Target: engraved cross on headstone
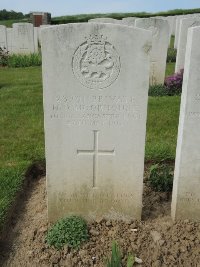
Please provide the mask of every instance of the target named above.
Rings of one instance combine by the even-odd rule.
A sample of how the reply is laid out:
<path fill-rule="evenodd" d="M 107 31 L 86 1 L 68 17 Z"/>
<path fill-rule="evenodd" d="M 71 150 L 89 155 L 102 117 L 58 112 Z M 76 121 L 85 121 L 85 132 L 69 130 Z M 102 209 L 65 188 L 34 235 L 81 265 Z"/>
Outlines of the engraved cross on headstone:
<path fill-rule="evenodd" d="M 94 143 L 93 150 L 77 150 L 77 154 L 80 155 L 93 155 L 93 188 L 97 187 L 96 186 L 96 183 L 98 175 L 98 157 L 99 155 L 104 156 L 111 155 L 115 155 L 115 150 L 100 150 L 99 147 L 99 132 L 98 130 L 94 130 Z"/>

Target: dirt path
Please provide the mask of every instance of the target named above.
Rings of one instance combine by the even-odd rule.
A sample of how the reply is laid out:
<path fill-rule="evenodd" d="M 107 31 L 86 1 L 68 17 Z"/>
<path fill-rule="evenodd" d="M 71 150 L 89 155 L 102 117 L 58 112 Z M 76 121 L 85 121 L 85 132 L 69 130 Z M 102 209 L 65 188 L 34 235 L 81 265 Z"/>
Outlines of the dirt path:
<path fill-rule="evenodd" d="M 125 259 L 128 252 L 134 252 L 136 256 L 143 260 L 142 266 L 149 267 L 151 266 L 156 267 L 180 266 L 187 267 L 200 267 L 200 224 L 187 221 L 174 223 L 170 220 L 170 197 L 165 193 L 155 193 L 145 186 L 144 197 L 143 222 L 134 221 L 130 224 L 113 221 L 101 221 L 90 224 L 90 240 L 78 251 L 72 251 L 66 246 L 63 250 L 59 251 L 50 248 L 45 244 L 44 240 L 47 229 L 47 215 L 45 183 L 45 177 L 32 182 L 23 198 L 24 202 L 13 215 L 12 220 L 12 226 L 5 240 L 0 243 L 0 266 L 5 267 L 17 267 L 21 266 L 34 267 L 60 266 L 73 267 L 81 266 L 82 267 L 103 267 L 104 258 L 110 253 L 110 248 L 113 240 L 116 240 L 120 246 Z"/>

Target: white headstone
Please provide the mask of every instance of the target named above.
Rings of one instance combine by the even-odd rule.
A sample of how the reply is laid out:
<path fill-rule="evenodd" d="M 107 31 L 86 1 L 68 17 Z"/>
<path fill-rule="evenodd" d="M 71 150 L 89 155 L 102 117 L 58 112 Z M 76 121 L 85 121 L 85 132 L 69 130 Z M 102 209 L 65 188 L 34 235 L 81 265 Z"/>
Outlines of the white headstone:
<path fill-rule="evenodd" d="M 200 38 L 200 27 L 189 28 L 188 34 L 188 38 L 186 52 L 186 57 L 184 71 L 184 77 L 181 101 L 177 147 L 176 152 L 176 156 L 174 180 L 172 200 L 172 215 L 173 219 L 188 219 L 200 221 L 200 92 L 199 88 L 200 82 Z"/>
<path fill-rule="evenodd" d="M 68 214 L 80 214 L 88 219 L 99 218 L 128 219 L 141 217 L 142 203 L 144 156 L 147 104 L 149 80 L 149 52 L 151 44 L 151 32 L 120 25 L 91 23 L 81 23 L 56 26 L 42 29 L 42 51 L 44 98 L 45 131 L 47 174 L 48 210 L 49 220 L 53 221 Z"/>
<path fill-rule="evenodd" d="M 175 39 L 174 44 L 174 48 L 178 49 L 176 48 L 178 48 L 178 44 L 180 36 L 180 24 L 182 19 L 190 18 L 199 17 L 199 14 L 189 14 L 187 15 L 181 15 L 177 16 L 176 25 Z"/>
<path fill-rule="evenodd" d="M 173 36 L 175 36 L 176 26 L 176 24 L 177 16 L 171 16 L 172 22 L 173 20 L 172 25 L 172 32 L 171 32 Z"/>
<path fill-rule="evenodd" d="M 39 27 L 37 27 L 38 31 L 38 40 L 40 46 L 41 44 L 41 29 L 48 27 L 54 27 L 51 25 L 42 25 Z"/>
<path fill-rule="evenodd" d="M 169 24 L 170 28 L 169 46 L 170 46 L 171 42 L 171 37 L 174 36 L 175 36 L 175 32 L 176 22 L 176 16 L 167 16 L 169 17 L 165 17 Z"/>
<path fill-rule="evenodd" d="M 177 49 L 178 45 L 179 34 L 180 32 L 180 21 L 183 17 L 184 16 L 180 15 L 178 16 L 177 17 L 176 22 L 175 37 L 174 44 L 174 48 Z"/>
<path fill-rule="evenodd" d="M 134 17 L 127 17 L 122 19 L 122 24 L 130 26 L 135 26 L 135 20 L 138 18 Z"/>
<path fill-rule="evenodd" d="M 13 41 L 13 29 L 11 28 L 7 28 L 7 45 L 9 53 L 12 53 L 13 49 L 13 44 L 14 46 Z"/>
<path fill-rule="evenodd" d="M 181 19 L 180 22 L 180 32 L 179 36 L 177 54 L 176 63 L 175 72 L 177 72 L 184 68 L 185 57 L 186 49 L 187 37 L 188 29 L 191 27 L 199 26 L 200 24 L 200 17 L 190 17 L 192 18 Z"/>
<path fill-rule="evenodd" d="M 98 23 L 96 22 L 103 23 L 110 23 L 117 24 L 121 24 L 122 22 L 123 21 L 111 18 L 94 18 L 96 19 L 91 19 L 87 21 L 89 22 L 93 22 Z"/>
<path fill-rule="evenodd" d="M 168 39 L 168 46 L 170 46 L 171 40 L 171 28 L 170 21 L 167 17 L 159 16 L 155 16 L 157 17 L 152 17 L 150 18 L 162 19 L 166 21 L 167 21 L 169 27 L 168 27 L 169 29 L 168 34 L 169 32 Z"/>
<path fill-rule="evenodd" d="M 34 48 L 35 52 L 36 54 L 38 51 L 38 42 L 39 44 L 38 35 L 38 27 L 34 27 L 34 46 L 35 50 Z"/>
<path fill-rule="evenodd" d="M 3 48 L 7 49 L 7 38 L 6 27 L 4 25 L 0 25 L 0 47 Z"/>
<path fill-rule="evenodd" d="M 38 40 L 40 46 L 41 44 L 41 28 L 42 24 L 40 27 L 37 27 L 38 33 Z"/>
<path fill-rule="evenodd" d="M 166 65 L 167 54 L 169 39 L 169 25 L 167 21 L 162 19 L 152 18 L 145 18 L 143 19 L 136 19 L 135 26 L 139 28 L 143 28 L 152 32 L 153 40 L 152 45 L 151 58 L 150 79 L 150 83 L 151 85 L 160 84 L 164 84 Z"/>
<path fill-rule="evenodd" d="M 13 50 L 14 53 L 25 54 L 34 53 L 35 49 L 34 42 L 34 29 L 33 24 L 29 23 L 14 23 L 13 26 L 13 39 L 15 44 Z"/>

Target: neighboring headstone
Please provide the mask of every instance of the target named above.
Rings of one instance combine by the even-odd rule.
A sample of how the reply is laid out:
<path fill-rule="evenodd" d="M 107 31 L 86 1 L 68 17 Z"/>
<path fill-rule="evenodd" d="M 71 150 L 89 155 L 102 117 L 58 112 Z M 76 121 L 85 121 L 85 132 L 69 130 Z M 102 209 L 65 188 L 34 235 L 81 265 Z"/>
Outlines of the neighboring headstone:
<path fill-rule="evenodd" d="M 162 19 L 152 18 L 145 18 L 141 19 L 136 19 L 135 26 L 139 28 L 143 28 L 152 32 L 153 39 L 151 55 L 151 59 L 150 78 L 150 85 L 162 84 L 164 83 L 166 66 L 167 53 L 169 40 L 169 25 L 167 21 Z"/>
<path fill-rule="evenodd" d="M 40 46 L 41 44 L 41 29 L 43 28 L 50 27 L 54 27 L 51 25 L 42 25 L 39 27 L 37 27 L 38 33 L 38 40 Z"/>
<path fill-rule="evenodd" d="M 115 19 L 111 18 L 94 18 L 96 19 L 91 19 L 87 21 L 89 22 L 93 22 L 98 23 L 96 22 L 103 23 L 109 23 L 118 24 L 122 24 L 122 21 L 120 20 Z"/>
<path fill-rule="evenodd" d="M 44 100 L 45 132 L 47 175 L 48 209 L 49 220 L 54 221 L 61 217 L 71 214 L 79 214 L 89 219 L 100 218 L 121 219 L 126 220 L 135 218 L 140 219 L 142 207 L 143 175 L 146 120 L 149 79 L 149 52 L 151 45 L 151 32 L 120 25 L 92 23 L 81 23 L 56 26 L 42 29 L 42 50 L 43 72 Z"/>
<path fill-rule="evenodd" d="M 38 34 L 38 28 L 36 27 L 34 27 L 34 47 L 36 54 L 38 51 L 38 45 L 39 41 Z"/>
<path fill-rule="evenodd" d="M 188 39 L 187 43 L 185 64 L 184 71 L 184 77 L 181 101 L 177 147 L 176 152 L 176 156 L 174 180 L 172 202 L 172 218 L 177 220 L 182 219 L 200 220 L 200 92 L 199 88 L 200 80 L 200 51 L 199 47 L 200 43 L 200 27 L 195 27 L 188 30 Z"/>
<path fill-rule="evenodd" d="M 14 23 L 13 26 L 13 38 L 15 45 L 13 49 L 14 54 L 15 53 L 24 54 L 34 53 L 35 49 L 34 42 L 34 28 L 32 24 L 30 23 Z"/>
<path fill-rule="evenodd" d="M 176 22 L 177 16 L 170 16 L 171 24 L 171 35 L 175 36 L 176 28 Z"/>
<path fill-rule="evenodd" d="M 122 24 L 130 26 L 135 26 L 135 20 L 138 18 L 134 17 L 127 17 L 122 19 Z"/>
<path fill-rule="evenodd" d="M 159 16 L 155 16 L 157 17 L 150 17 L 152 18 L 161 19 L 165 20 L 168 24 L 169 28 L 168 26 L 169 30 L 168 33 L 169 31 L 168 40 L 168 46 L 170 46 L 171 40 L 171 30 L 169 18 L 168 20 L 167 17 Z"/>
<path fill-rule="evenodd" d="M 176 48 L 178 48 L 178 44 L 180 36 L 180 24 L 182 19 L 190 18 L 199 17 L 199 14 L 189 14 L 187 15 L 181 15 L 177 16 L 176 25 L 176 30 L 174 44 L 174 48 L 178 49 Z"/>
<path fill-rule="evenodd" d="M 13 51 L 13 44 L 14 46 L 13 39 L 13 29 L 11 28 L 7 28 L 7 45 L 9 53 L 12 53 Z"/>
<path fill-rule="evenodd" d="M 178 17 L 177 15 L 176 24 L 175 35 L 174 44 L 174 48 L 177 49 L 178 45 L 179 36 L 180 30 L 180 21 L 183 17 L 184 16 L 180 15 Z"/>
<path fill-rule="evenodd" d="M 7 49 L 7 38 L 6 27 L 4 25 L 0 25 L 0 47 L 3 48 Z"/>
<path fill-rule="evenodd" d="M 176 63 L 175 72 L 177 72 L 184 68 L 185 57 L 186 49 L 187 37 L 188 29 L 191 27 L 199 26 L 200 24 L 200 17 L 193 17 L 195 18 L 191 18 L 181 19 L 180 24 L 180 31 L 178 45 Z"/>

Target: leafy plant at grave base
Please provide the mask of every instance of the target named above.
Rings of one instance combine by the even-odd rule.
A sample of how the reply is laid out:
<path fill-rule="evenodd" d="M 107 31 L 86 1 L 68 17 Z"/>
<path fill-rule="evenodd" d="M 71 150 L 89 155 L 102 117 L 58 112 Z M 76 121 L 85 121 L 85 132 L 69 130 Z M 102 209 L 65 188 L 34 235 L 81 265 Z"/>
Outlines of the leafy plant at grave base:
<path fill-rule="evenodd" d="M 149 181 L 151 188 L 155 190 L 155 191 L 166 192 L 170 192 L 172 191 L 173 181 L 173 167 L 163 163 L 151 165 L 149 176 Z"/>
<path fill-rule="evenodd" d="M 177 50 L 173 48 L 168 48 L 167 61 L 168 62 L 176 62 Z"/>
<path fill-rule="evenodd" d="M 166 88 L 165 85 L 159 84 L 161 85 L 153 85 L 149 87 L 149 90 L 148 95 L 151 96 L 166 96 L 167 94 Z"/>
<path fill-rule="evenodd" d="M 9 54 L 6 48 L 4 47 L 0 47 L 0 66 L 7 66 L 8 62 Z"/>
<path fill-rule="evenodd" d="M 174 95 L 180 95 L 182 91 L 183 77 L 184 71 L 182 68 L 179 72 L 174 74 L 175 75 L 170 76 L 165 79 L 165 83 L 167 95 L 171 96 Z"/>
<path fill-rule="evenodd" d="M 8 57 L 8 67 L 16 68 L 19 67 L 25 67 L 36 66 L 40 66 L 42 63 L 41 55 L 38 53 L 35 53 L 31 54 L 22 55 L 18 54 L 13 54 Z"/>
<path fill-rule="evenodd" d="M 112 246 L 112 250 L 111 259 L 107 258 L 105 263 L 106 265 L 106 267 L 121 267 L 122 261 L 122 256 L 119 248 L 116 242 L 114 241 L 113 240 Z M 127 263 L 127 267 L 132 267 L 135 261 L 135 259 L 134 255 L 129 254 L 128 256 Z"/>
<path fill-rule="evenodd" d="M 88 234 L 88 230 L 86 221 L 82 218 L 78 216 L 71 216 L 60 220 L 48 231 L 46 238 L 46 242 L 47 242 L 49 246 L 53 246 L 57 249 L 61 249 L 66 244 L 70 247 L 75 248 L 79 248 L 82 243 L 88 240 L 89 235 Z"/>

